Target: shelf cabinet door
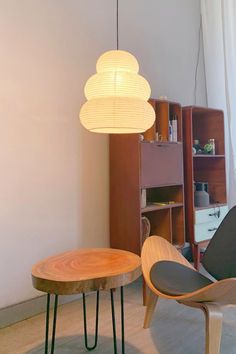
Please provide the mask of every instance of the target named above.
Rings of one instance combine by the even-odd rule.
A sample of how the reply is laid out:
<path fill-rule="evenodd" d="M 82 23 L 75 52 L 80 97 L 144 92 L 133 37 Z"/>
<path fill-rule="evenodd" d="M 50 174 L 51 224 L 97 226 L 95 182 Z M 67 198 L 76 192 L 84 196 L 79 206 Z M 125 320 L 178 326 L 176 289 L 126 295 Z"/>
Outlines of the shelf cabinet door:
<path fill-rule="evenodd" d="M 160 143 L 157 142 L 153 143 L 141 143 L 141 184 L 142 188 L 147 188 L 157 186 L 181 184 L 183 183 L 183 176 L 182 153 L 182 144 L 176 144 Z"/>

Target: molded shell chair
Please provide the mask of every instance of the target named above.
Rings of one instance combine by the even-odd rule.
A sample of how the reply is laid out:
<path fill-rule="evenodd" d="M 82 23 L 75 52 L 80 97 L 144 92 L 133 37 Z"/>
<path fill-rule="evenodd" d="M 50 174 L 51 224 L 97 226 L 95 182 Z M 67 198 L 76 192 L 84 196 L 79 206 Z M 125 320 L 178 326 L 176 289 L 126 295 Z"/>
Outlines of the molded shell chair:
<path fill-rule="evenodd" d="M 141 253 L 143 273 L 145 281 L 150 290 L 148 300 L 144 324 L 144 328 L 149 328 L 153 313 L 159 296 L 165 298 L 175 300 L 185 305 L 201 309 L 204 312 L 206 321 L 206 354 L 219 354 L 222 328 L 222 314 L 221 307 L 225 305 L 236 305 L 236 205 L 228 213 L 224 219 L 211 240 L 203 257 L 202 264 L 209 273 L 216 280 L 212 280 L 196 271 L 193 267 L 181 254 L 177 249 L 164 239 L 158 236 L 151 236 L 145 240 Z"/>

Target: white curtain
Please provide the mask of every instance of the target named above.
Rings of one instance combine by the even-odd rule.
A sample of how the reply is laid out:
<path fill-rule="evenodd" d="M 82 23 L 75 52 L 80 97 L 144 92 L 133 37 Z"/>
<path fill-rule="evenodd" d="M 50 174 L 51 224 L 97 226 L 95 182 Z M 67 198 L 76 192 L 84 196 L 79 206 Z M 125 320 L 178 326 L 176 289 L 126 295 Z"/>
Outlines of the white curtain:
<path fill-rule="evenodd" d="M 201 0 L 202 23 L 206 78 L 207 93 L 208 107 L 217 108 L 224 110 L 225 122 L 225 135 L 226 155 L 227 177 L 228 200 L 230 206 L 236 205 L 236 0 Z"/>

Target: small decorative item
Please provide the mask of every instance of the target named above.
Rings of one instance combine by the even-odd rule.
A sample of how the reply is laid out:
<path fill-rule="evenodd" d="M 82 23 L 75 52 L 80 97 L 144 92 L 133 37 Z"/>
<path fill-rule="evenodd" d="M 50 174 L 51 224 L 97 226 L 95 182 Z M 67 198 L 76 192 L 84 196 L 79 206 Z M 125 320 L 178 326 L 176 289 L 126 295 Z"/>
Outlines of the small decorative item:
<path fill-rule="evenodd" d="M 196 151 L 195 154 L 202 154 L 203 152 L 201 148 L 200 143 L 198 139 L 195 139 L 193 142 L 193 147 L 195 150 Z"/>
<path fill-rule="evenodd" d="M 146 202 L 146 189 L 142 189 L 141 192 L 141 208 L 145 208 L 147 203 Z"/>
<path fill-rule="evenodd" d="M 175 115 L 174 113 L 173 118 L 171 122 L 172 128 L 172 141 L 177 142 L 178 140 L 178 131 L 177 126 L 178 118 L 176 114 Z"/>
<path fill-rule="evenodd" d="M 144 139 L 144 138 L 143 134 L 139 134 L 140 140 L 141 141 L 145 140 Z"/>
<path fill-rule="evenodd" d="M 205 144 L 204 149 L 204 151 L 205 153 L 215 155 L 215 139 L 209 139 L 207 144 Z"/>
<path fill-rule="evenodd" d="M 198 182 L 194 183 L 195 187 L 194 198 L 194 203 L 195 207 L 205 207 L 209 206 L 210 203 L 208 189 L 208 183 L 206 182 Z"/>
<path fill-rule="evenodd" d="M 146 238 L 150 236 L 150 233 L 151 227 L 149 219 L 147 217 L 143 216 L 141 219 L 142 228 L 141 241 L 141 245 L 143 244 L 146 239 Z"/>
<path fill-rule="evenodd" d="M 159 134 L 158 137 L 158 141 L 161 141 L 162 143 L 163 139 L 163 138 L 161 134 Z"/>
<path fill-rule="evenodd" d="M 173 128 L 170 120 L 169 123 L 169 141 L 172 142 L 173 140 Z"/>

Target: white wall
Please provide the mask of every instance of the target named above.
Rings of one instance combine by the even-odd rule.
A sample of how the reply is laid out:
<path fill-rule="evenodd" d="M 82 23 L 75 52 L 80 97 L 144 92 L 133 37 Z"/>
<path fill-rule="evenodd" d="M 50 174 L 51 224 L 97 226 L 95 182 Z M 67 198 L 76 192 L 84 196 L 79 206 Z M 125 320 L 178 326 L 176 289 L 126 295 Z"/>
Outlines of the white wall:
<path fill-rule="evenodd" d="M 102 52 L 115 47 L 115 0 L 0 0 L 0 186 L 0 277 L 1 281 L 0 308 L 31 298 L 40 294 L 32 289 L 30 274 L 32 264 L 42 258 L 61 251 L 81 246 L 105 246 L 109 244 L 108 227 L 108 143 L 107 136 L 88 133 L 80 125 L 78 118 L 79 107 L 84 100 L 83 89 L 85 81 L 95 70 L 96 59 Z M 157 97 L 163 94 L 184 104 L 192 104 L 194 73 L 196 62 L 199 19 L 199 0 L 120 0 L 120 47 L 135 53 L 140 63 L 140 72 L 150 81 L 153 91 L 152 96 Z M 198 85 L 198 103 L 205 104 L 205 85 L 202 61 L 199 68 Z"/>
<path fill-rule="evenodd" d="M 139 58 L 142 74 L 148 79 L 152 89 L 152 97 L 157 98 L 161 95 L 166 96 L 171 100 L 179 102 L 183 105 L 194 104 L 194 81 L 198 50 L 198 40 L 200 21 L 200 2 L 196 0 L 151 0 L 147 1 L 143 0 L 120 0 L 121 5 L 120 18 L 120 41 L 123 48 L 132 52 Z M 202 47 L 202 42 L 201 40 L 200 62 L 199 62 L 197 86 L 197 104 L 206 105 L 206 97 L 205 80 Z"/>

